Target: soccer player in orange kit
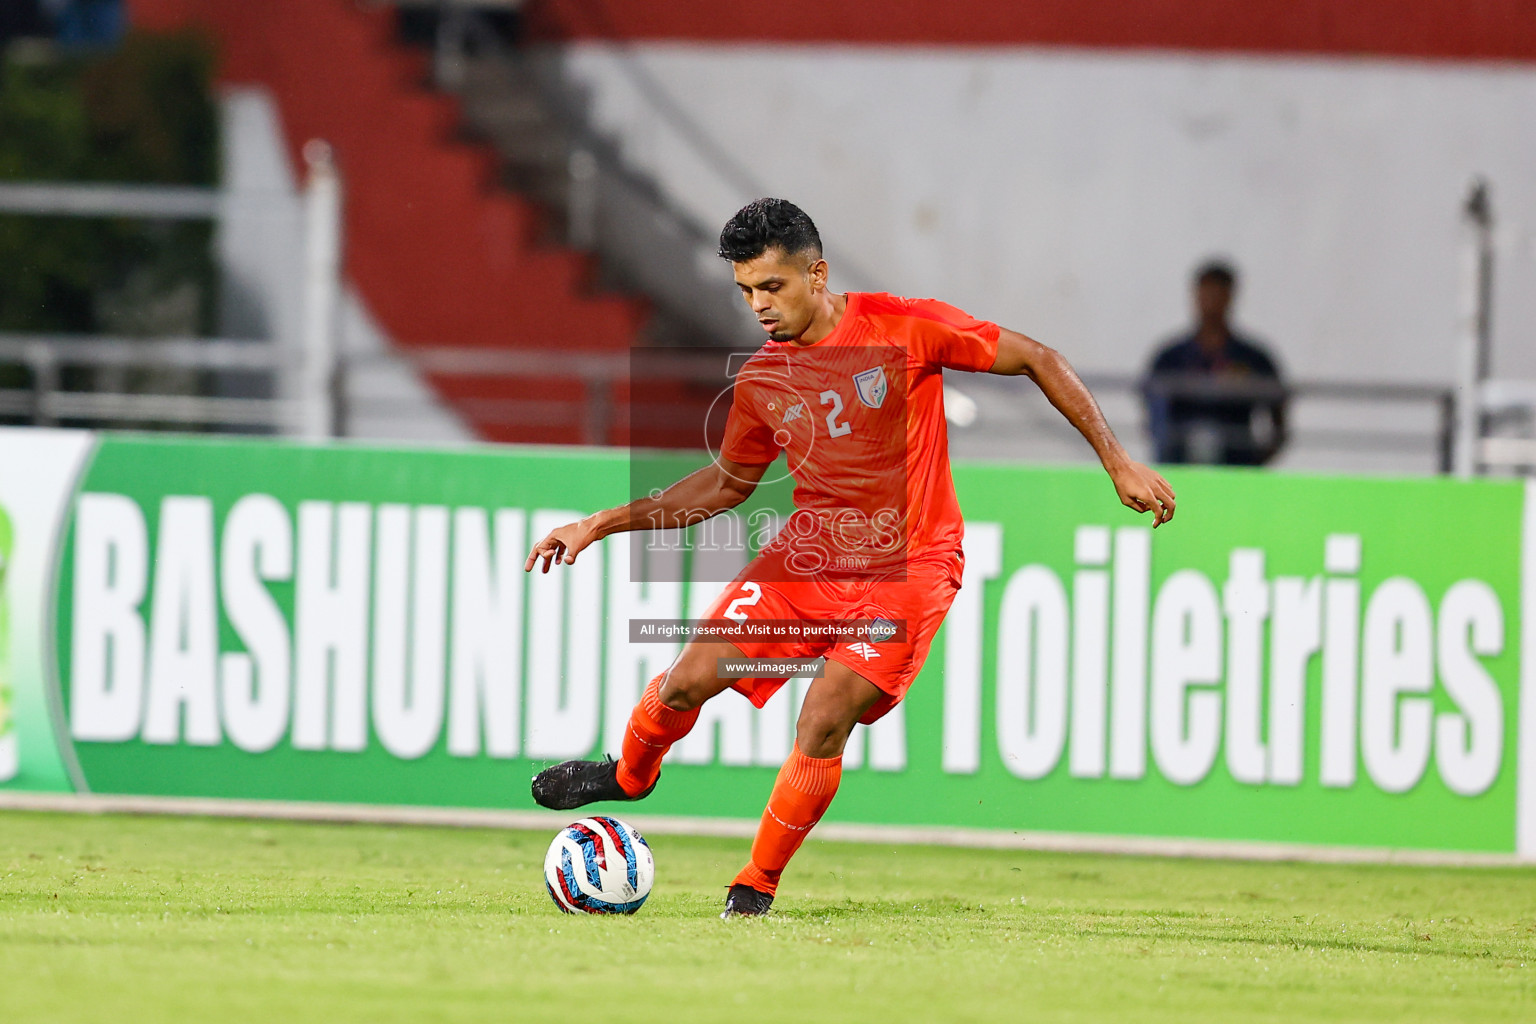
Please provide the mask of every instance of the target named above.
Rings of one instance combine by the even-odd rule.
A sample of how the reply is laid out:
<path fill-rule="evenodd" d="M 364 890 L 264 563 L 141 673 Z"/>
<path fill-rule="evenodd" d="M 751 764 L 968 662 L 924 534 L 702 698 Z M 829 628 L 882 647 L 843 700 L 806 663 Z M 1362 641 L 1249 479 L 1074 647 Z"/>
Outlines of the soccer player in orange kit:
<path fill-rule="evenodd" d="M 743 503 L 782 451 L 795 479 L 794 514 L 717 599 L 705 620 L 806 623 L 797 636 L 692 638 L 669 669 L 651 681 L 631 715 L 619 761 L 568 761 L 540 772 L 531 785 L 537 803 L 564 810 L 601 800 L 638 800 L 654 790 L 665 753 L 691 730 L 702 704 L 731 686 L 760 707 L 787 680 L 783 677 L 732 678 L 722 675 L 720 662 L 748 659 L 825 657 L 824 673 L 812 681 L 800 711 L 793 750 L 779 773 L 753 843 L 750 861 L 729 887 L 724 916 L 766 914 L 787 863 L 830 804 L 840 781 L 843 748 L 855 723 L 873 723 L 904 698 L 961 583 L 963 524 L 949 469 L 942 385 L 943 368 L 1029 377 L 1095 449 L 1123 504 L 1164 524 L 1175 514 L 1175 494 L 1160 475 L 1129 457 L 1066 359 L 1049 347 L 937 301 L 830 291 L 819 235 L 809 217 L 788 201 L 763 198 L 744 207 L 724 226 L 719 252 L 770 340 L 739 369 L 721 451 L 715 461 L 660 493 L 555 529 L 535 545 L 524 567 L 574 562 L 582 549 L 613 532 L 687 527 Z M 817 624 L 867 622 L 858 636 L 816 629 Z"/>

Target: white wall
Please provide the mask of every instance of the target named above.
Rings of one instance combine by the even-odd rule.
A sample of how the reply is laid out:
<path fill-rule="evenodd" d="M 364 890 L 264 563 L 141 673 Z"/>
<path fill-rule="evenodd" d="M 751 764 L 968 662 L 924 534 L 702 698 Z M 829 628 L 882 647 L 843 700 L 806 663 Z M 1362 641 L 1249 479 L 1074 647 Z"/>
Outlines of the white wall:
<path fill-rule="evenodd" d="M 818 220 L 838 284 L 941 297 L 1059 346 L 1086 372 L 1139 371 L 1153 344 L 1187 319 L 1186 274 L 1208 253 L 1230 254 L 1246 275 L 1237 319 L 1271 341 L 1289 373 L 1302 378 L 1444 383 L 1453 381 L 1458 291 L 1458 210 L 1474 173 L 1489 177 L 1500 224 L 1495 369 L 1503 375 L 1536 377 L 1536 70 L 1530 67 L 1000 49 L 715 47 L 651 43 L 627 50 L 592 42 L 565 51 L 568 72 L 591 92 L 598 126 L 622 139 L 627 156 L 706 222 L 720 223 L 750 196 L 725 181 L 635 82 L 638 70 L 756 180 L 761 192 L 792 198 Z"/>

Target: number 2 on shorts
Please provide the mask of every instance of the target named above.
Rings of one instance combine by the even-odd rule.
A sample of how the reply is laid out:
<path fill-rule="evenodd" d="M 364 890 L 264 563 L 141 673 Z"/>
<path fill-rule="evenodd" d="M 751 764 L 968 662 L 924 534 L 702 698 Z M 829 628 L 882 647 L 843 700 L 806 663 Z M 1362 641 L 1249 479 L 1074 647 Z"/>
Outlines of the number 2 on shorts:
<path fill-rule="evenodd" d="M 762 594 L 760 585 L 755 582 L 747 582 L 742 584 L 741 589 L 751 596 L 741 596 L 732 601 L 725 610 L 724 615 L 740 624 L 744 622 L 747 617 L 746 613 L 740 609 L 755 605 L 761 598 Z"/>

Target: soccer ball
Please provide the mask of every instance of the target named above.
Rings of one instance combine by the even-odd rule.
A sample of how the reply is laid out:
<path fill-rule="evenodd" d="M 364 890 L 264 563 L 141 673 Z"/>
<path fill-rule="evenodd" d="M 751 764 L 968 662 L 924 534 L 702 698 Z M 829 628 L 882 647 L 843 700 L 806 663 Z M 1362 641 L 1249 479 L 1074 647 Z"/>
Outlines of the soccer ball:
<path fill-rule="evenodd" d="M 633 827 L 613 817 L 595 816 L 582 819 L 561 830 L 550 845 L 544 864 L 546 886 L 556 905 L 565 913 L 633 914 L 644 904 L 652 889 L 654 878 L 654 862 L 648 843 Z"/>

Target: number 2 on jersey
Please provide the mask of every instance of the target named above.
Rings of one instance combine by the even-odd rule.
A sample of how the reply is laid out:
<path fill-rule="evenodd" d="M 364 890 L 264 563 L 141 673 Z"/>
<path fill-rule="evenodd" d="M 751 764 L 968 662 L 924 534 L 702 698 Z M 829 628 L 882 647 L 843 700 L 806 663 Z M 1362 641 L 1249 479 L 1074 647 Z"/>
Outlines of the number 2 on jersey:
<path fill-rule="evenodd" d="M 825 417 L 829 430 L 830 436 L 834 438 L 850 434 L 852 429 L 851 424 L 847 422 L 838 423 L 837 418 L 843 410 L 843 401 L 839 393 L 835 390 L 830 389 L 820 393 L 820 401 L 823 406 L 830 404 L 832 408 Z"/>

